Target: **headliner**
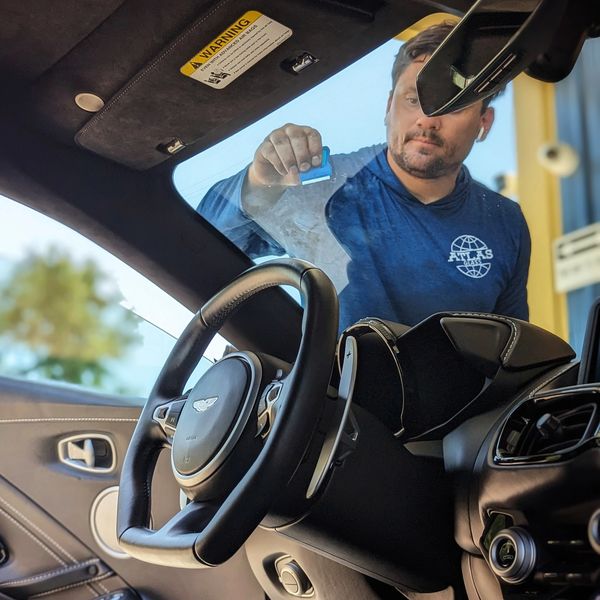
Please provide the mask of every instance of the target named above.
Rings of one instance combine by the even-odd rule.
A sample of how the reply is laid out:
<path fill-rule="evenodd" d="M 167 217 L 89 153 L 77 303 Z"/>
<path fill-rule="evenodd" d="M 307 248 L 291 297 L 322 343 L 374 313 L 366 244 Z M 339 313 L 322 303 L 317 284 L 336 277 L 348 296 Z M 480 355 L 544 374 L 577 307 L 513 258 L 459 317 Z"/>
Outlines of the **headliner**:
<path fill-rule="evenodd" d="M 0 40 L 0 69 L 5 97 L 14 101 L 27 124 L 66 145 L 75 145 L 135 169 L 149 169 L 171 158 L 156 147 L 178 137 L 187 147 L 170 162 L 177 162 L 221 140 L 337 72 L 427 14 L 442 10 L 441 3 L 411 0 L 394 1 L 366 0 L 233 0 L 179 0 L 174 4 L 156 0 L 63 0 L 58 8 L 54 0 L 22 1 L 0 0 Z M 264 13 L 294 30 L 292 36 L 224 90 L 216 90 L 183 76 L 178 69 L 202 47 L 251 8 Z M 306 49 L 321 60 L 298 76 L 281 69 L 282 61 Z M 106 101 L 103 109 L 95 115 L 78 108 L 73 99 L 79 92 L 92 92 Z M 447 1 L 445 10 L 458 14 L 468 8 L 472 1 Z"/>

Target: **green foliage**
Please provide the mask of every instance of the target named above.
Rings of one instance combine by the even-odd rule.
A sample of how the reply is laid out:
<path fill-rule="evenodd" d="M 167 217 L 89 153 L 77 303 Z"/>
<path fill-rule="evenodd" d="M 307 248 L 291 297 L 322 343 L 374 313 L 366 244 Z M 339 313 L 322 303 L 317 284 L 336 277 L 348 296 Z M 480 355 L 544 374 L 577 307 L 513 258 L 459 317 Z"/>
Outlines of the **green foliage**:
<path fill-rule="evenodd" d="M 21 369 L 22 374 L 36 373 L 47 378 L 102 387 L 108 373 L 103 363 L 105 359 L 121 357 L 137 338 L 137 317 L 119 305 L 122 297 L 98 266 L 91 260 L 78 264 L 65 252 L 53 247 L 43 253 L 31 252 L 14 266 L 12 273 L 0 290 L 0 333 L 16 344 L 21 344 L 33 354 L 33 363 Z"/>

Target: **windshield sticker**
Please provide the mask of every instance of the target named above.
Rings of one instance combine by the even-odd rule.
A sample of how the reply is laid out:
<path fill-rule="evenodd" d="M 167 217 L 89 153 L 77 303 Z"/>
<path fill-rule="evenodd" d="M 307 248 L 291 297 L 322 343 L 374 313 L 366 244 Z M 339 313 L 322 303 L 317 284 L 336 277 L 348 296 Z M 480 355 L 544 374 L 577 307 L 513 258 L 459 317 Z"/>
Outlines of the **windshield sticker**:
<path fill-rule="evenodd" d="M 257 11 L 248 11 L 239 19 L 202 49 L 180 69 L 181 73 L 193 79 L 216 89 L 224 88 L 281 44 L 292 35 L 292 30 Z"/>

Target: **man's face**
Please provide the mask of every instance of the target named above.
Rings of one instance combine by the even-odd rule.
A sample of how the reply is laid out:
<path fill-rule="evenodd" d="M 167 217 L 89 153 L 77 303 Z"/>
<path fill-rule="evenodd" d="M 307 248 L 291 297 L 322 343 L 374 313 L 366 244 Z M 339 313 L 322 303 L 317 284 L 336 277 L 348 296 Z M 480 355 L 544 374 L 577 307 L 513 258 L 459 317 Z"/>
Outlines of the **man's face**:
<path fill-rule="evenodd" d="M 493 122 L 493 109 L 489 108 L 481 112 L 482 102 L 450 114 L 437 117 L 426 117 L 420 107 L 416 90 L 416 78 L 427 57 L 419 57 L 408 66 L 399 78 L 389 99 L 386 116 L 387 140 L 390 155 L 395 164 L 404 171 L 416 177 L 424 179 L 434 179 L 456 172 L 468 154 L 482 126 L 484 128 L 484 138 Z"/>

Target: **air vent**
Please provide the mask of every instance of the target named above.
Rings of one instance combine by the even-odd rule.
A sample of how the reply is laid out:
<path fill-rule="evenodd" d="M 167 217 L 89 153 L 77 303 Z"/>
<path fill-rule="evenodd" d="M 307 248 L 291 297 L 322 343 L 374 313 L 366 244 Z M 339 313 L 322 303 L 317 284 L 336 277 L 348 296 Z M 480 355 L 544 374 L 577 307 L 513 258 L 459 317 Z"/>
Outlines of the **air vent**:
<path fill-rule="evenodd" d="M 526 401 L 516 408 L 503 427 L 497 442 L 495 463 L 503 463 L 534 462 L 559 460 L 566 455 L 583 447 L 598 434 L 598 422 L 599 406 L 596 394 L 587 390 L 569 395 L 562 393 L 556 396 Z"/>
<path fill-rule="evenodd" d="M 597 408 L 593 403 L 570 410 L 559 411 L 554 414 L 550 413 L 545 413 L 535 422 L 535 426 L 528 429 L 521 448 L 519 454 L 525 456 L 556 453 L 576 446 L 585 440 L 589 432 Z"/>

